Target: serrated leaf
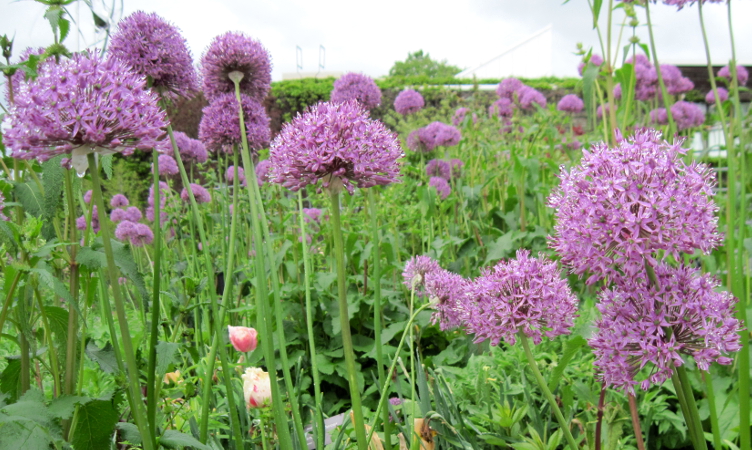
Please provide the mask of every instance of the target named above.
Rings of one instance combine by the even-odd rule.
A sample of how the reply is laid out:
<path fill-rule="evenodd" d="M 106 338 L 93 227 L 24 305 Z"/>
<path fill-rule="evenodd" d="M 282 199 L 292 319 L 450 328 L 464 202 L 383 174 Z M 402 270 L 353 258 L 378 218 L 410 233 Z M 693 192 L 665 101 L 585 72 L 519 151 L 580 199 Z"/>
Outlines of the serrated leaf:
<path fill-rule="evenodd" d="M 164 373 L 165 373 L 168 367 L 172 363 L 177 363 L 179 360 L 177 355 L 180 345 L 177 343 L 164 342 L 160 341 L 156 346 L 157 358 L 157 365 L 156 369 L 159 376 Z"/>
<path fill-rule="evenodd" d="M 54 417 L 62 419 L 67 419 L 71 417 L 77 404 L 84 405 L 93 399 L 83 396 L 78 396 L 64 395 L 52 401 L 49 406 L 49 411 Z"/>
<path fill-rule="evenodd" d="M 105 373 L 117 373 L 119 369 L 114 351 L 111 344 L 108 342 L 103 349 L 99 349 L 93 341 L 89 341 L 86 346 L 85 352 L 89 358 L 96 362 Z"/>
<path fill-rule="evenodd" d="M 58 24 L 60 28 L 60 37 L 59 41 L 62 43 L 65 40 L 69 33 L 70 27 L 70 21 L 62 17 L 58 20 Z"/>
<path fill-rule="evenodd" d="M 484 264 L 488 264 L 489 262 L 498 260 L 509 256 L 514 248 L 514 240 L 512 232 L 508 232 L 500 237 L 488 246 L 488 252 Z"/>
<path fill-rule="evenodd" d="M 121 432 L 124 439 L 134 445 L 138 445 L 141 444 L 142 440 L 140 432 L 135 424 L 130 423 L 126 422 L 118 422 L 117 427 Z"/>
<path fill-rule="evenodd" d="M 14 184 L 14 195 L 27 213 L 35 217 L 40 217 L 44 209 L 44 200 L 39 188 L 35 182 L 31 181 L 27 182 Z"/>
<path fill-rule="evenodd" d="M 169 448 L 180 448 L 190 446 L 202 450 L 211 450 L 210 447 L 202 443 L 190 435 L 173 430 L 167 430 L 158 442 L 163 446 Z"/>
<path fill-rule="evenodd" d="M 67 329 L 69 317 L 69 314 L 67 310 L 63 308 L 54 306 L 45 306 L 44 311 L 48 321 L 52 333 L 59 345 L 64 345 L 67 341 L 67 336 L 68 334 Z"/>
<path fill-rule="evenodd" d="M 107 179 L 112 179 L 113 173 L 113 163 L 112 163 L 114 155 L 110 154 L 109 155 L 105 155 L 101 157 L 101 164 Z"/>
<path fill-rule="evenodd" d="M 41 284 L 52 291 L 57 296 L 63 299 L 69 304 L 73 304 L 73 299 L 70 293 L 62 281 L 51 273 L 48 269 L 46 265 L 42 265 L 39 267 L 29 269 L 29 273 L 34 273 L 38 275 L 37 279 L 39 280 Z"/>
<path fill-rule="evenodd" d="M 146 288 L 143 278 L 136 265 L 129 247 L 117 241 L 112 241 L 113 256 L 115 261 L 116 266 L 120 269 L 121 275 L 135 284 L 139 293 L 142 298 L 148 298 L 148 294 Z M 92 270 L 107 266 L 107 260 L 101 242 L 101 238 L 97 238 L 91 247 L 82 247 L 77 255 L 76 260 L 79 264 L 83 265 Z"/>
<path fill-rule="evenodd" d="M 76 450 L 98 450 L 110 448 L 110 444 L 111 438 L 119 419 L 119 414 L 117 409 L 111 400 L 92 400 L 81 406 L 78 411 L 75 429 L 73 433 L 73 438 L 71 442 Z"/>
<path fill-rule="evenodd" d="M 8 395 L 7 401 L 14 403 L 18 396 L 21 367 L 20 359 L 7 359 L 7 365 L 0 376 L 0 392 Z"/>

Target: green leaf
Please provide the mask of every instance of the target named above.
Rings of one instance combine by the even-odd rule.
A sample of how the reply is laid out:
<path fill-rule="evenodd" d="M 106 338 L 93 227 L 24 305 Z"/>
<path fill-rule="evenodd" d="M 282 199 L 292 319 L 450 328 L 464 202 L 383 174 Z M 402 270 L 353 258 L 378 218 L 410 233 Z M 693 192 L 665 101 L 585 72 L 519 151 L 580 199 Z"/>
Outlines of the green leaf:
<path fill-rule="evenodd" d="M 167 448 L 177 448 L 189 446 L 202 450 L 212 450 L 210 446 L 205 445 L 190 435 L 172 430 L 167 430 L 159 440 L 159 444 Z"/>
<path fill-rule="evenodd" d="M 178 352 L 180 344 L 160 341 L 156 346 L 157 358 L 157 365 L 156 370 L 158 375 L 165 373 L 171 363 L 179 363 Z"/>
<path fill-rule="evenodd" d="M 135 284 L 139 293 L 142 298 L 149 298 L 143 278 L 135 263 L 129 246 L 116 241 L 112 241 L 113 256 L 115 261 L 116 266 L 120 269 L 122 276 Z M 91 247 L 82 247 L 77 255 L 76 260 L 79 264 L 83 265 L 92 270 L 107 266 L 106 256 L 101 243 L 101 238 L 97 238 Z"/>
<path fill-rule="evenodd" d="M 44 200 L 36 183 L 32 181 L 14 184 L 14 195 L 21 204 L 25 211 L 35 217 L 40 217 L 44 210 Z"/>
<path fill-rule="evenodd" d="M 549 384 L 549 390 L 554 391 L 559 383 L 566 367 L 571 361 L 580 348 L 587 344 L 587 340 L 581 336 L 575 335 L 570 338 L 566 343 L 564 347 L 564 350 L 559 360 L 557 365 L 551 373 Z"/>
<path fill-rule="evenodd" d="M 319 352 L 316 356 L 317 367 L 320 372 L 326 375 L 331 375 L 334 373 L 335 365 L 331 361 L 331 360 Z"/>
<path fill-rule="evenodd" d="M 43 217 L 50 220 L 56 213 L 58 206 L 62 203 L 64 174 L 64 170 L 61 165 L 63 154 L 47 161 L 42 164 L 42 184 L 44 188 L 43 213 Z"/>
<path fill-rule="evenodd" d="M 123 438 L 130 443 L 134 445 L 138 445 L 141 444 L 142 440 L 140 432 L 135 424 L 130 423 L 126 422 L 118 422 L 117 427 L 122 433 Z"/>
<path fill-rule="evenodd" d="M 54 33 L 56 33 L 59 27 L 59 22 L 63 15 L 64 10 L 58 6 L 50 6 L 46 12 L 45 12 L 44 16 L 49 22 Z"/>
<path fill-rule="evenodd" d="M 49 406 L 49 411 L 54 417 L 62 419 L 67 419 L 71 417 L 77 404 L 83 405 L 92 400 L 89 397 L 64 395 L 52 401 Z"/>
<path fill-rule="evenodd" d="M 70 21 L 62 17 L 58 20 L 58 24 L 60 28 L 60 39 L 59 39 L 61 43 L 65 40 L 69 33 L 70 27 Z"/>
<path fill-rule="evenodd" d="M 73 438 L 71 442 L 76 450 L 98 450 L 110 448 L 110 441 L 119 419 L 119 414 L 115 404 L 115 400 L 106 400 L 96 399 L 82 405 L 78 411 L 75 429 L 73 433 Z"/>
<path fill-rule="evenodd" d="M 593 121 L 596 108 L 595 106 L 596 102 L 595 82 L 600 70 L 598 66 L 595 66 L 589 62 L 583 72 L 583 97 L 589 122 Z"/>
<path fill-rule="evenodd" d="M 320 291 L 326 291 L 332 283 L 337 277 L 336 273 L 322 273 L 316 273 L 316 279 L 317 289 Z"/>
<path fill-rule="evenodd" d="M 508 232 L 500 237 L 488 246 L 488 252 L 484 264 L 488 264 L 489 262 L 499 260 L 508 257 L 514 249 L 514 243 L 513 232 Z"/>
<path fill-rule="evenodd" d="M 47 267 L 46 264 L 41 264 L 40 267 L 29 269 L 29 273 L 34 273 L 38 275 L 37 279 L 39 280 L 41 284 L 52 291 L 57 296 L 63 299 L 67 304 L 73 304 L 73 298 L 63 282 L 52 274 Z"/>
<path fill-rule="evenodd" d="M 103 371 L 107 373 L 117 373 L 119 369 L 112 345 L 108 342 L 103 349 L 99 349 L 93 341 L 89 341 L 86 346 L 85 352 L 90 359 L 98 364 Z"/>
<path fill-rule="evenodd" d="M 56 423 L 53 416 L 44 403 L 44 397 L 42 393 L 33 387 L 28 391 L 15 403 L 0 408 L 0 428 L 2 432 L 0 436 L 0 449 L 47 449 L 52 442 L 61 440 L 60 428 Z"/>
<path fill-rule="evenodd" d="M 593 3 L 592 9 L 593 23 L 593 29 L 597 28 L 600 12 L 602 8 L 602 4 L 603 0 L 594 0 Z"/>
<path fill-rule="evenodd" d="M 101 157 L 101 165 L 105 173 L 107 180 L 112 179 L 113 173 L 112 160 L 113 162 L 113 154 L 108 154 L 110 155 L 105 155 Z"/>
<path fill-rule="evenodd" d="M 7 359 L 7 365 L 0 376 L 0 391 L 4 394 L 8 394 L 8 401 L 13 402 L 18 398 L 20 385 L 19 384 L 21 369 L 20 359 Z"/>
<path fill-rule="evenodd" d="M 69 315 L 68 311 L 64 308 L 53 306 L 45 306 L 44 311 L 49 323 L 52 332 L 58 344 L 63 346 L 67 341 L 67 337 L 68 333 L 67 330 Z"/>

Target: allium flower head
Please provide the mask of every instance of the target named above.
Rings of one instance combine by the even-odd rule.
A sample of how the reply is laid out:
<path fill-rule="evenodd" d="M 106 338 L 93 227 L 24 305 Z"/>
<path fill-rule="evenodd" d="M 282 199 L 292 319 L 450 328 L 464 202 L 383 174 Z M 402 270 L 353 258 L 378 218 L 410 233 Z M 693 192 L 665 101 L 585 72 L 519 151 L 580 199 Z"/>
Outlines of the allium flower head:
<path fill-rule="evenodd" d="M 136 225 L 135 223 L 127 220 L 121 220 L 118 224 L 115 230 L 115 236 L 117 240 L 123 241 L 128 240 L 135 235 L 136 231 L 135 227 Z"/>
<path fill-rule="evenodd" d="M 635 97 L 637 100 L 646 101 L 655 97 L 658 89 L 658 80 L 655 68 L 647 57 L 641 54 L 638 54 L 634 57 L 629 58 L 626 62 L 634 65 L 636 81 L 635 90 Z"/>
<path fill-rule="evenodd" d="M 104 60 L 95 53 L 81 53 L 59 63 L 40 65 L 38 78 L 32 83 L 22 83 L 8 118 L 10 125 L 4 134 L 4 142 L 12 151 L 13 157 L 43 161 L 62 154 L 71 154 L 71 165 L 81 174 L 88 166 L 86 155 L 90 153 L 108 154 L 118 152 L 128 155 L 136 149 L 148 150 L 156 147 L 167 123 L 164 112 L 158 107 L 155 94 L 145 89 L 145 80 L 132 72 L 119 60 L 112 58 Z"/>
<path fill-rule="evenodd" d="M 518 92 L 519 96 L 519 103 L 521 108 L 525 110 L 535 110 L 535 106 L 536 104 L 542 108 L 545 108 L 547 103 L 545 96 L 537 90 L 531 87 L 527 86 L 523 86 Z"/>
<path fill-rule="evenodd" d="M 747 69 L 743 66 L 736 66 L 736 70 L 737 80 L 739 86 L 746 86 L 747 82 L 749 78 L 749 73 Z M 729 64 L 720 69 L 717 75 L 724 78 L 731 84 L 732 76 Z"/>
<path fill-rule="evenodd" d="M 259 103 L 263 101 L 270 89 L 271 77 L 271 64 L 269 54 L 261 43 L 241 33 L 228 32 L 214 38 L 203 56 L 201 61 L 203 81 L 203 91 L 207 98 L 211 101 L 223 94 L 230 93 L 235 94 L 234 82 L 228 77 L 231 72 L 240 72 L 243 76 L 239 84 L 241 92 Z"/>
<path fill-rule="evenodd" d="M 497 87 L 496 92 L 500 98 L 506 98 L 510 100 L 514 100 L 514 96 L 524 85 L 521 81 L 515 78 L 506 78 L 501 81 Z"/>
<path fill-rule="evenodd" d="M 149 226 L 145 224 L 138 223 L 133 226 L 133 231 L 129 237 L 129 239 L 132 245 L 138 247 L 143 247 L 144 245 L 148 245 L 152 243 L 154 238 L 153 232 Z"/>
<path fill-rule="evenodd" d="M 671 106 L 671 112 L 675 122 L 679 131 L 700 126 L 705 122 L 705 113 L 699 105 L 684 101 L 678 101 Z"/>
<path fill-rule="evenodd" d="M 130 204 L 126 196 L 122 194 L 117 194 L 111 198 L 110 205 L 114 208 L 126 207 Z"/>
<path fill-rule="evenodd" d="M 322 210 L 317 208 L 303 208 L 304 219 L 306 223 L 310 223 L 314 222 L 320 225 L 321 219 Z"/>
<path fill-rule="evenodd" d="M 234 184 L 234 179 L 235 169 L 234 165 L 228 166 L 225 176 L 228 184 Z M 243 167 L 238 167 L 238 181 L 240 186 L 246 186 L 246 178 L 245 173 Z"/>
<path fill-rule="evenodd" d="M 456 110 L 453 116 L 452 120 L 452 124 L 457 127 L 461 126 L 463 123 L 467 114 L 470 110 L 467 108 L 461 107 Z M 473 114 L 473 123 L 475 123 L 477 119 L 477 115 Z"/>
<path fill-rule="evenodd" d="M 137 222 L 141 220 L 142 216 L 142 214 L 139 208 L 131 206 L 127 208 L 126 213 L 126 217 L 125 215 L 126 220 L 133 222 Z"/>
<path fill-rule="evenodd" d="M 561 99 L 557 105 L 557 110 L 567 112 L 574 113 L 578 113 L 582 111 L 584 107 L 584 101 L 574 94 L 568 94 Z"/>
<path fill-rule="evenodd" d="M 603 116 L 605 110 L 605 114 L 609 114 L 610 112 L 611 107 L 610 103 L 606 103 L 604 104 L 599 106 L 596 110 L 596 117 L 600 120 Z"/>
<path fill-rule="evenodd" d="M 719 87 L 717 89 L 719 98 L 721 102 L 727 101 L 729 97 L 728 91 L 725 88 Z M 705 102 L 709 104 L 715 104 L 715 95 L 712 89 L 706 94 Z"/>
<path fill-rule="evenodd" d="M 498 262 L 492 269 L 483 269 L 481 276 L 474 280 L 468 288 L 463 307 L 466 312 L 466 331 L 475 335 L 475 342 L 490 340 L 491 345 L 497 345 L 502 339 L 512 345 L 516 342 L 517 333 L 523 333 L 537 344 L 541 343 L 544 333 L 549 339 L 570 332 L 578 303 L 577 299 L 572 293 L 566 280 L 562 278 L 556 263 L 547 259 L 542 253 L 538 258 L 530 257 L 530 251 L 521 249 L 517 251 L 516 259 Z"/>
<path fill-rule="evenodd" d="M 333 90 L 331 94 L 331 103 L 343 103 L 352 100 L 356 100 L 366 109 L 370 110 L 380 105 L 382 92 L 371 78 L 363 74 L 355 73 L 347 73 L 335 81 Z"/>
<path fill-rule="evenodd" d="M 489 106 L 488 112 L 490 117 L 511 117 L 514 113 L 515 105 L 513 101 L 506 97 L 502 97 L 497 100 Z"/>
<path fill-rule="evenodd" d="M 445 178 L 439 177 L 431 177 L 428 185 L 436 189 L 436 191 L 441 199 L 442 200 L 446 199 L 451 193 L 451 188 L 448 182 Z"/>
<path fill-rule="evenodd" d="M 203 163 L 207 161 L 208 157 L 206 148 L 200 140 L 190 138 L 184 132 L 175 132 L 174 135 L 175 141 L 183 161 L 192 161 L 198 163 Z"/>
<path fill-rule="evenodd" d="M 167 196 L 170 191 L 169 185 L 163 181 L 159 181 L 160 208 L 165 206 L 167 200 Z M 154 185 L 150 185 L 149 192 L 147 202 L 149 206 L 154 206 Z"/>
<path fill-rule="evenodd" d="M 83 199 L 86 204 L 90 204 L 92 199 L 93 192 L 92 190 L 88 190 L 84 193 L 83 198 Z"/>
<path fill-rule="evenodd" d="M 734 316 L 736 300 L 729 292 L 716 291 L 720 283 L 711 276 L 700 274 L 697 270 L 683 266 L 676 268 L 661 264 L 656 268 L 657 288 L 650 285 L 644 272 L 636 277 L 619 278 L 615 287 L 601 292 L 598 307 L 602 317 L 596 323 L 597 331 L 589 341 L 596 357 L 595 365 L 600 375 L 608 385 L 632 392 L 638 383 L 646 390 L 653 384 L 661 384 L 672 375 L 674 368 L 684 364 L 683 355 L 693 356 L 700 370 L 707 371 L 712 362 L 728 365 L 733 361 L 725 355 L 741 348 L 738 334 L 742 327 Z M 647 366 L 650 375 L 640 382 L 636 379 L 640 371 Z"/>
<path fill-rule="evenodd" d="M 451 178 L 451 169 L 450 165 L 447 161 L 436 159 L 431 159 L 426 165 L 425 169 L 428 177 L 439 177 L 448 180 Z"/>
<path fill-rule="evenodd" d="M 269 182 L 269 178 L 271 167 L 271 162 L 267 159 L 265 160 L 259 161 L 255 168 L 256 177 L 258 186 L 261 187 L 264 183 Z"/>
<path fill-rule="evenodd" d="M 396 112 L 402 115 L 406 115 L 415 113 L 421 110 L 425 104 L 423 97 L 419 92 L 411 89 L 405 89 L 398 94 L 394 102 L 394 107 Z"/>
<path fill-rule="evenodd" d="M 198 77 L 185 40 L 178 29 L 156 14 L 137 11 L 124 19 L 118 24 L 118 29 L 112 36 L 108 50 L 111 55 L 121 60 L 135 72 L 147 77 L 154 89 L 170 97 L 189 97 L 198 90 Z"/>
<path fill-rule="evenodd" d="M 420 129 L 419 128 L 418 136 L 420 141 L 427 151 L 431 151 L 437 147 L 441 146 L 446 147 L 451 147 L 457 145 L 461 139 L 461 134 L 459 130 L 453 126 L 436 121 Z"/>
<path fill-rule="evenodd" d="M 356 102 L 352 100 L 344 103 L 319 103 L 286 124 L 271 144 L 269 161 L 272 165 L 270 179 L 294 191 L 321 180 L 325 189 L 333 183 L 335 188 L 340 181 L 352 195 L 355 186 L 365 188 L 377 185 L 384 185 L 398 181 L 399 167 L 397 160 L 403 156 L 397 136 L 386 128 L 381 122 L 371 119 L 367 111 Z"/>
<path fill-rule="evenodd" d="M 660 125 L 664 125 L 668 124 L 668 117 L 667 112 L 665 108 L 657 108 L 650 111 L 649 116 L 652 123 Z"/>
<path fill-rule="evenodd" d="M 200 185 L 191 182 L 190 187 L 193 194 L 197 203 L 207 203 L 211 202 L 211 196 L 207 189 Z M 189 201 L 189 194 L 186 188 L 183 188 L 180 196 L 183 201 Z"/>
<path fill-rule="evenodd" d="M 176 160 L 170 155 L 163 154 L 158 156 L 159 175 L 164 176 L 177 175 L 179 172 L 179 168 Z"/>
<path fill-rule="evenodd" d="M 410 290 L 415 289 L 416 295 L 421 296 L 427 295 L 425 289 L 426 277 L 428 273 L 443 270 L 435 260 L 428 256 L 413 256 L 405 265 L 403 273 L 403 284 Z"/>
<path fill-rule="evenodd" d="M 639 132 L 612 148 L 603 143 L 595 145 L 590 151 L 583 150 L 583 156 L 580 164 L 560 174 L 561 184 L 549 198 L 549 204 L 556 212 L 555 236 L 552 240 L 552 246 L 572 272 L 581 275 L 588 271 L 592 274 L 587 282 L 591 284 L 607 276 L 632 276 L 643 270 L 645 262 L 656 266 L 656 252 L 661 249 L 679 259 L 679 252 L 691 253 L 696 249 L 707 252 L 720 243 L 715 214 L 717 208 L 712 199 L 715 180 L 708 167 L 698 163 L 685 164 L 681 156 L 687 151 L 680 144 L 669 144 L 662 140 L 659 132 L 648 129 Z"/>
<path fill-rule="evenodd" d="M 432 323 L 439 323 L 440 330 L 446 330 L 463 326 L 466 320 L 466 311 L 464 307 L 467 298 L 465 298 L 469 283 L 461 276 L 443 269 L 427 272 L 425 278 L 425 290 L 436 311 L 432 317 Z"/>
<path fill-rule="evenodd" d="M 123 221 L 123 220 L 127 220 L 127 214 L 126 210 L 118 208 L 111 210 L 110 218 L 113 223 L 119 223 Z"/>
<path fill-rule="evenodd" d="M 582 77 L 587 62 L 591 64 L 596 67 L 600 67 L 604 61 L 600 55 L 596 54 L 591 54 L 589 61 L 583 61 L 578 64 L 578 72 Z"/>
<path fill-rule="evenodd" d="M 704 3 L 719 3 L 725 0 L 663 0 L 664 4 L 672 6 L 677 6 L 677 9 L 680 10 L 686 5 L 690 5 L 690 6 L 698 1 L 702 1 Z M 657 0 L 653 0 L 654 2 Z"/>
<path fill-rule="evenodd" d="M 203 108 L 203 114 L 199 128 L 199 139 L 205 143 L 207 148 L 212 151 L 222 150 L 226 153 L 232 153 L 234 145 L 241 145 L 241 134 L 238 113 L 239 109 L 235 93 L 228 93 L 216 96 L 207 107 Z M 271 133 L 269 125 L 270 121 L 263 106 L 257 101 L 248 96 L 241 94 L 244 121 L 249 148 L 252 152 L 264 147 L 269 143 Z"/>
<path fill-rule="evenodd" d="M 662 75 L 668 94 L 677 95 L 691 90 L 694 88 L 694 84 L 690 79 L 683 77 L 680 69 L 674 65 L 668 64 L 663 64 L 660 66 Z"/>

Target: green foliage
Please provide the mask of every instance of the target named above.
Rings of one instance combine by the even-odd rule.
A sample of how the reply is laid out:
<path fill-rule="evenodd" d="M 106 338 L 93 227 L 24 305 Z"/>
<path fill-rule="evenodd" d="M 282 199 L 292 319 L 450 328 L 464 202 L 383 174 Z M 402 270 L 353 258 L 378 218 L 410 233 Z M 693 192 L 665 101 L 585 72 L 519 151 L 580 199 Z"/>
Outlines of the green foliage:
<path fill-rule="evenodd" d="M 408 54 L 406 61 L 396 62 L 389 71 L 389 77 L 426 77 L 431 79 L 452 77 L 462 71 L 459 67 L 448 64 L 446 60 L 440 61 L 433 60 L 428 53 L 424 54 L 422 50 Z"/>
<path fill-rule="evenodd" d="M 272 87 L 271 94 L 275 99 L 276 106 L 280 109 L 282 116 L 282 120 L 286 122 L 291 120 L 294 116 L 303 111 L 309 106 L 317 103 L 321 101 L 328 101 L 331 92 L 333 88 L 334 78 L 302 78 L 304 79 L 286 80 L 272 83 Z"/>
<path fill-rule="evenodd" d="M 119 420 L 119 411 L 122 400 L 122 394 L 117 394 L 110 398 L 97 399 L 89 401 L 78 408 L 72 442 L 72 445 L 78 450 L 98 450 L 109 447 L 112 435 Z"/>

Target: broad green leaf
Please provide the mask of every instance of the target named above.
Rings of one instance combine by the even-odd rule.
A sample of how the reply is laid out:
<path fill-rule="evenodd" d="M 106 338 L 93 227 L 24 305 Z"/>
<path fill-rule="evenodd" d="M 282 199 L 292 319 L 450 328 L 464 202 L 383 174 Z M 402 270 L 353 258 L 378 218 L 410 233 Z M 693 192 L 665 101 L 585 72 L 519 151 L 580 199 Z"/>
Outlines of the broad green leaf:
<path fill-rule="evenodd" d="M 167 430 L 159 440 L 159 443 L 166 448 L 180 448 L 190 446 L 200 450 L 212 450 L 209 446 L 205 445 L 190 435 L 173 430 Z"/>
<path fill-rule="evenodd" d="M 600 12 L 602 8 L 602 4 L 603 0 L 593 0 L 592 12 L 593 20 L 593 29 L 597 29 L 598 23 Z"/>
<path fill-rule="evenodd" d="M 113 174 L 113 170 L 112 163 L 114 155 L 110 154 L 109 155 L 105 155 L 101 157 L 101 165 L 103 169 L 107 179 L 112 179 Z"/>
<path fill-rule="evenodd" d="M 110 448 L 110 442 L 116 426 L 119 420 L 119 414 L 118 410 L 114 404 L 114 400 L 104 400 L 96 399 L 83 404 L 78 410 L 73 438 L 71 442 L 76 450 L 98 450 Z"/>
<path fill-rule="evenodd" d="M 20 385 L 19 384 L 21 369 L 20 359 L 7 359 L 7 365 L 0 375 L 0 392 L 8 395 L 7 401 L 14 402 L 18 397 Z"/>
<path fill-rule="evenodd" d="M 114 351 L 110 343 L 107 343 L 104 348 L 100 349 L 97 346 L 93 341 L 89 341 L 86 346 L 85 352 L 89 358 L 97 363 L 104 372 L 109 373 L 117 373 L 119 369 Z"/>
<path fill-rule="evenodd" d="M 123 438 L 127 441 L 134 445 L 139 445 L 142 441 L 141 435 L 136 425 L 128 422 L 118 422 L 117 427 L 122 433 Z"/>
<path fill-rule="evenodd" d="M 44 311 L 55 339 L 60 346 L 64 345 L 67 341 L 67 337 L 68 333 L 67 328 L 68 324 L 69 314 L 67 310 L 63 308 L 54 306 L 45 306 Z"/>
<path fill-rule="evenodd" d="M 35 217 L 40 217 L 44 210 L 44 200 L 39 188 L 35 182 L 31 181 L 27 182 L 14 184 L 14 194 L 26 212 Z"/>
<path fill-rule="evenodd" d="M 178 353 L 181 344 L 160 341 L 156 346 L 157 358 L 157 365 L 156 369 L 159 376 L 166 372 L 170 364 L 179 362 Z"/>
<path fill-rule="evenodd" d="M 89 397 L 79 396 L 64 395 L 52 401 L 49 406 L 49 411 L 54 417 L 62 419 L 67 419 L 71 417 L 77 404 L 83 405 L 92 400 Z"/>
<path fill-rule="evenodd" d="M 496 261 L 509 256 L 514 249 L 514 240 L 512 232 L 508 232 L 500 237 L 488 246 L 488 252 L 484 264 L 488 264 L 489 262 Z"/>
<path fill-rule="evenodd" d="M 557 365 L 551 373 L 550 380 L 548 384 L 549 390 L 554 391 L 558 385 L 566 368 L 581 347 L 585 346 L 587 342 L 582 336 L 576 335 L 570 338 L 566 343 L 564 347 L 564 350 L 559 360 Z"/>

